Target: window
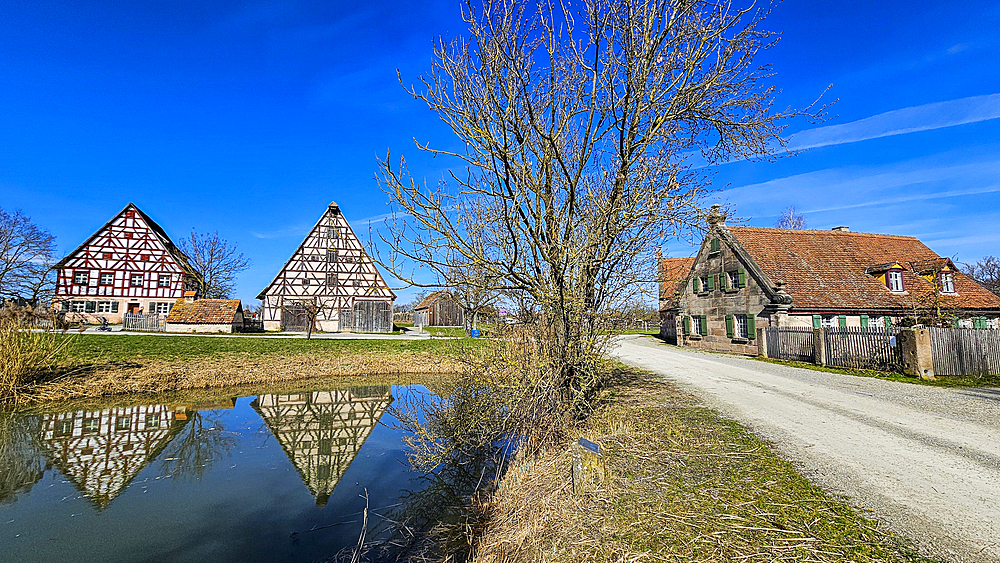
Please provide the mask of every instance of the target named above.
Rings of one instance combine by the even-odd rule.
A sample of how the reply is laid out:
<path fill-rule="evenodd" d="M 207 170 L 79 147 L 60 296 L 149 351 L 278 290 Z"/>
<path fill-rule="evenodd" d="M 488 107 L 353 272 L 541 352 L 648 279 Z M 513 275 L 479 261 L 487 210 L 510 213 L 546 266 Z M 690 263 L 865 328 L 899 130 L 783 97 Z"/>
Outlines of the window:
<path fill-rule="evenodd" d="M 87 285 L 89 281 L 89 272 L 83 271 L 78 271 L 74 273 L 73 283 L 79 285 Z"/>
<path fill-rule="evenodd" d="M 106 252 L 104 253 L 102 253 L 103 260 L 104 259 L 111 259 L 112 257 L 112 253 Z"/>
<path fill-rule="evenodd" d="M 832 328 L 836 326 L 836 317 L 833 315 L 823 315 L 821 322 L 821 327 L 826 328 Z"/>
<path fill-rule="evenodd" d="M 128 430 L 130 427 L 131 417 L 127 416 L 121 416 L 116 418 L 116 430 Z"/>
<path fill-rule="evenodd" d="M 728 272 L 729 281 L 729 287 L 734 288 L 732 289 L 737 289 L 741 287 L 740 280 L 740 276 L 739 272 Z"/>
<path fill-rule="evenodd" d="M 159 423 L 159 414 L 147 414 L 146 417 L 145 424 L 146 428 L 158 428 L 160 424 Z"/>
<path fill-rule="evenodd" d="M 339 240 L 339 231 L 337 227 L 332 226 L 327 228 L 328 235 L 329 240 Z"/>
<path fill-rule="evenodd" d="M 81 313 L 85 312 L 85 301 L 72 301 L 70 304 L 70 311 L 76 313 Z"/>
<path fill-rule="evenodd" d="M 158 277 L 158 287 L 170 287 L 171 281 L 171 276 L 168 274 L 160 274 Z"/>
<path fill-rule="evenodd" d="M 97 302 L 93 301 L 86 301 L 85 304 L 85 312 L 90 313 L 92 313 L 96 312 L 97 304 Z"/>
<path fill-rule="evenodd" d="M 337 262 L 337 251 L 335 250 L 327 250 L 326 255 L 326 259 L 327 263 L 333 263 Z"/>
<path fill-rule="evenodd" d="M 150 302 L 150 313 L 165 314 L 169 313 L 172 307 L 173 303 L 167 302 Z"/>
<path fill-rule="evenodd" d="M 100 420 L 96 418 L 89 418 L 84 421 L 83 428 L 84 433 L 97 433 L 100 429 Z"/>
<path fill-rule="evenodd" d="M 118 301 L 98 301 L 97 304 L 97 313 L 114 313 L 118 312 Z"/>
<path fill-rule="evenodd" d="M 72 420 L 61 420 L 57 422 L 55 430 L 55 434 L 64 436 L 72 433 L 73 428 L 73 424 Z"/>
<path fill-rule="evenodd" d="M 721 247 L 719 238 L 713 238 L 710 242 L 710 252 L 714 253 L 715 252 L 719 252 Z"/>
<path fill-rule="evenodd" d="M 709 278 L 708 276 L 704 276 L 700 278 L 700 282 L 701 290 L 702 292 L 706 292 L 710 290 L 710 283 Z"/>
<path fill-rule="evenodd" d="M 326 275 L 326 285 L 331 288 L 337 286 L 337 274 L 331 273 Z"/>
<path fill-rule="evenodd" d="M 110 272 L 104 272 L 100 274 L 99 282 L 101 286 L 108 286 L 113 285 L 114 281 L 114 273 Z"/>
<path fill-rule="evenodd" d="M 308 278 L 303 278 L 302 281 L 302 286 L 309 286 L 310 284 L 310 279 Z"/>
<path fill-rule="evenodd" d="M 734 315 L 735 324 L 734 329 L 734 334 L 736 338 L 748 338 L 747 323 L 747 317 L 744 315 Z"/>
<path fill-rule="evenodd" d="M 692 333 L 695 334 L 701 335 L 705 334 L 704 329 L 705 328 L 701 316 L 692 316 L 691 319 Z"/>
<path fill-rule="evenodd" d="M 131 274 L 130 279 L 130 286 L 143 286 L 143 274 Z"/>
<path fill-rule="evenodd" d="M 940 275 L 941 291 L 944 293 L 954 293 L 955 291 L 953 274 L 949 272 L 942 272 Z"/>
<path fill-rule="evenodd" d="M 893 292 L 904 292 L 904 287 L 902 273 L 900 270 L 890 270 L 887 274 L 887 287 Z"/>

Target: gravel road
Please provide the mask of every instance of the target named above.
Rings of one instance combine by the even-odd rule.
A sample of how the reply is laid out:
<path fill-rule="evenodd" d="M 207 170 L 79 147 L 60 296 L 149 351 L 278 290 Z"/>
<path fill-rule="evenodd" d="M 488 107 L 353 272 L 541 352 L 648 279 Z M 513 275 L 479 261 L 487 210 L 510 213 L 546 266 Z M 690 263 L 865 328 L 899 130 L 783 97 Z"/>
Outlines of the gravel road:
<path fill-rule="evenodd" d="M 770 442 L 809 479 L 833 493 L 845 495 L 852 504 L 872 512 L 874 516 L 913 540 L 923 553 L 958 562 L 1000 562 L 1000 389 L 938 388 L 777 365 L 744 358 L 683 350 L 649 337 L 622 337 L 613 352 L 624 362 L 650 370 L 693 391 L 715 409 L 739 421 Z"/>

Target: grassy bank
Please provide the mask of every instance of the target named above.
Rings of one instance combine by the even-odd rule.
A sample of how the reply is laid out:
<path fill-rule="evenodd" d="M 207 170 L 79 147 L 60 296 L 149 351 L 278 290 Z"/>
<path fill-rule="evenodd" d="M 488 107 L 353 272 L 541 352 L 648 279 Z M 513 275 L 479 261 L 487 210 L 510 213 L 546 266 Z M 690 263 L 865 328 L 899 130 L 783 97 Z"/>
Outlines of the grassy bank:
<path fill-rule="evenodd" d="M 755 360 L 824 372 L 875 378 L 884 380 L 939 387 L 1000 387 L 1000 376 L 996 375 L 972 376 L 939 376 L 934 380 L 926 380 L 918 377 L 880 371 L 852 369 L 836 367 L 822 366 L 806 362 L 783 360 L 768 358 L 756 357 Z"/>
<path fill-rule="evenodd" d="M 922 561 L 902 540 L 800 476 L 789 463 L 778 458 L 767 445 L 738 424 L 723 418 L 680 390 L 644 374 L 632 374 L 608 391 L 593 416 L 576 433 L 602 444 L 610 477 L 607 484 L 576 496 L 572 494 L 569 450 L 549 451 L 534 460 L 522 459 L 508 472 L 490 508 L 490 525 L 480 540 L 476 561 L 483 563 L 526 561 L 825 561 Z"/>
<path fill-rule="evenodd" d="M 478 341 L 326 340 L 195 337 L 73 335 L 67 335 L 63 354 L 57 366 L 39 374 L 18 388 L 12 402 L 22 404 L 54 400 L 65 400 L 121 394 L 149 393 L 198 388 L 211 388 L 253 384 L 268 384 L 322 377 L 441 373 L 452 372 L 460 368 L 459 357 L 473 352 L 485 343 Z"/>

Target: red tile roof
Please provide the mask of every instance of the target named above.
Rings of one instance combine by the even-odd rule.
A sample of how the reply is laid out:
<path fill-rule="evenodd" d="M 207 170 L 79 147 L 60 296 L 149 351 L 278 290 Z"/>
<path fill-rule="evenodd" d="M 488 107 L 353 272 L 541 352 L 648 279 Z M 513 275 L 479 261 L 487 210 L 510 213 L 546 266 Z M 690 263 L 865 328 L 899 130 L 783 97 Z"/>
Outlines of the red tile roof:
<path fill-rule="evenodd" d="M 182 299 L 177 301 L 166 318 L 166 323 L 207 324 L 233 324 L 236 315 L 241 309 L 240 299 L 208 299 L 188 301 Z"/>
<path fill-rule="evenodd" d="M 673 301 L 674 297 L 674 291 L 679 290 L 683 291 L 682 285 L 684 284 L 694 262 L 696 257 L 689 257 L 685 258 L 660 258 L 660 299 Z"/>
<path fill-rule="evenodd" d="M 784 280 L 787 284 L 784 290 L 793 296 L 793 308 L 828 309 L 902 309 L 924 306 L 934 293 L 934 286 L 920 274 L 935 272 L 950 261 L 937 255 L 919 240 L 912 237 L 866 233 L 739 227 L 727 227 L 730 232 L 773 282 Z M 954 273 L 956 296 L 942 295 L 942 306 L 978 309 L 1000 309 L 1000 298 L 956 269 Z M 902 266 L 906 294 L 893 294 L 877 277 L 876 268 L 894 264 Z"/>

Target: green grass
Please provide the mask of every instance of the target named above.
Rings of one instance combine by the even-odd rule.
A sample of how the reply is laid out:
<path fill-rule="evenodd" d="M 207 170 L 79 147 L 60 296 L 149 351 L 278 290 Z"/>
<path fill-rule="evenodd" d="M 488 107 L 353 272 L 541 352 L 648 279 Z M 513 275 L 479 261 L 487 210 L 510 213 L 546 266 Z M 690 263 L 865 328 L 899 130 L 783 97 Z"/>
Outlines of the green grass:
<path fill-rule="evenodd" d="M 435 327 L 429 326 L 427 327 L 423 327 L 423 330 L 429 333 L 433 336 L 450 337 L 457 337 L 461 338 L 466 336 L 464 327 Z"/>
<path fill-rule="evenodd" d="M 113 336 L 80 334 L 59 337 L 70 339 L 67 351 L 67 361 L 71 364 L 88 364 L 100 362 L 116 363 L 143 360 L 184 360 L 223 354 L 286 355 L 323 353 L 340 355 L 370 352 L 448 352 L 457 350 L 457 343 L 452 341 L 408 340 L 371 340 L 277 339 L 234 337 L 163 336 L 141 335 Z M 479 345 L 473 341 L 462 340 L 462 346 Z"/>

